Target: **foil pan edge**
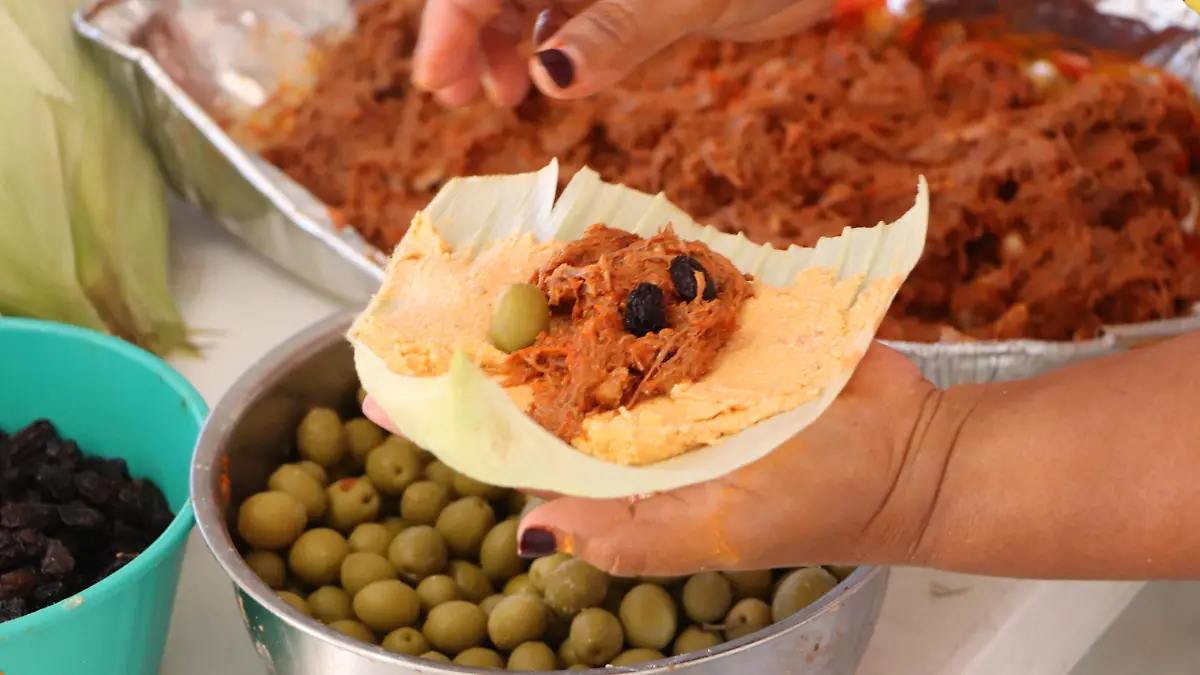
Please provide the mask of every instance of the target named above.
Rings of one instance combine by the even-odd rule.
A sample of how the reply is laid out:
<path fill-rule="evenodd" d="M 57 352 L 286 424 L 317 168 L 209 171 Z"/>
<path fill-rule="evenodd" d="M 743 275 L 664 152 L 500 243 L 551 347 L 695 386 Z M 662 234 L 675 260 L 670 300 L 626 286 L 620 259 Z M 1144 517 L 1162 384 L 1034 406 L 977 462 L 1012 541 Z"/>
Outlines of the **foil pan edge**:
<path fill-rule="evenodd" d="M 238 145 L 166 72 L 148 52 L 127 40 L 139 26 L 129 25 L 129 36 L 115 36 L 90 22 L 94 11 L 111 11 L 122 3 L 111 0 L 96 0 L 73 14 L 73 28 L 119 98 L 126 104 L 156 156 L 170 187 L 188 202 L 212 214 L 221 225 L 259 253 L 313 287 L 352 307 L 365 302 L 382 281 L 384 257 L 350 228 L 336 228 L 327 210 L 316 198 L 274 168 Z"/>

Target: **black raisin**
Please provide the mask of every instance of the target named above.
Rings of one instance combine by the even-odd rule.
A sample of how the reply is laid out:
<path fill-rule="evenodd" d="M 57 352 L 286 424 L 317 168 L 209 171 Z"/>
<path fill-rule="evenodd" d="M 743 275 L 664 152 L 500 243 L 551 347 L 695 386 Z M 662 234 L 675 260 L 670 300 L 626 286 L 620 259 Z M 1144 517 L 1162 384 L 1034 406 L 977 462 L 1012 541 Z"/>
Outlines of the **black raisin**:
<path fill-rule="evenodd" d="M 697 272 L 703 276 L 704 282 L 703 300 L 710 301 L 717 297 L 717 289 L 708 273 L 699 261 L 689 255 L 679 255 L 672 260 L 669 267 L 669 273 L 676 290 L 685 301 L 690 301 L 696 298 L 698 289 L 696 277 Z"/>
<path fill-rule="evenodd" d="M 69 468 L 57 465 L 46 464 L 37 468 L 36 483 L 39 489 L 55 501 L 60 502 L 72 499 L 75 494 L 74 478 Z"/>
<path fill-rule="evenodd" d="M 76 562 L 72 554 L 62 542 L 56 539 L 50 539 L 47 544 L 45 553 L 41 561 L 40 570 L 44 576 L 61 577 L 75 570 Z"/>
<path fill-rule="evenodd" d="M 42 529 L 58 523 L 57 508 L 50 504 L 34 502 L 13 502 L 0 507 L 0 526 L 11 529 L 26 528 L 33 528 Z"/>
<path fill-rule="evenodd" d="M 19 569 L 0 575 L 0 599 L 23 598 L 30 594 L 37 583 L 38 577 L 32 570 L 24 569 Z"/>
<path fill-rule="evenodd" d="M 79 494 L 95 505 L 106 505 L 112 500 L 119 487 L 119 483 L 114 479 L 101 475 L 94 471 L 82 471 L 75 476 L 75 486 Z"/>
<path fill-rule="evenodd" d="M 4 529 L 0 529 L 0 573 L 13 569 L 25 560 L 25 555 L 22 546 L 14 533 Z"/>
<path fill-rule="evenodd" d="M 32 598 L 35 604 L 39 607 L 45 607 L 60 601 L 71 595 L 71 588 L 66 582 L 55 580 L 39 584 L 34 590 L 32 594 Z"/>
<path fill-rule="evenodd" d="M 30 528 L 24 528 L 16 531 L 16 539 L 24 555 L 29 558 L 40 558 L 45 549 L 46 538 L 42 534 L 35 530 Z"/>
<path fill-rule="evenodd" d="M 121 553 L 112 562 L 103 568 L 96 578 L 97 582 L 109 576 L 122 568 L 136 557 L 137 553 Z"/>
<path fill-rule="evenodd" d="M 663 292 L 658 286 L 642 281 L 630 293 L 626 301 L 624 323 L 626 330 L 638 338 L 650 333 L 659 331 L 667 327 L 666 312 Z"/>
<path fill-rule="evenodd" d="M 20 618 L 26 615 L 29 611 L 29 606 L 27 601 L 23 598 L 12 598 L 10 599 L 0 599 L 0 622 Z"/>
<path fill-rule="evenodd" d="M 60 519 L 65 527 L 86 530 L 102 529 L 106 522 L 104 515 L 98 510 L 78 501 L 73 501 L 68 503 L 60 505 L 58 509 Z"/>

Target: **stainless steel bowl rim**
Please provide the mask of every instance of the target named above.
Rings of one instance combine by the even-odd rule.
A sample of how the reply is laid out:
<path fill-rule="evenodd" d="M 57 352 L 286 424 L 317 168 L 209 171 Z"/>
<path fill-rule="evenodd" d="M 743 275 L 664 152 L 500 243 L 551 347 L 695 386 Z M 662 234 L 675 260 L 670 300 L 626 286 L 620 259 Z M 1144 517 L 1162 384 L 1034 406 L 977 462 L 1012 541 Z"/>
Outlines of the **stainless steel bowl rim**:
<path fill-rule="evenodd" d="M 212 487 L 218 482 L 221 458 L 226 440 L 238 418 L 290 365 L 322 351 L 347 330 L 354 316 L 352 312 L 339 312 L 312 325 L 275 347 L 237 379 L 213 410 L 201 431 L 192 461 L 191 489 L 197 526 L 210 551 L 238 588 L 296 629 L 367 658 L 409 666 L 419 664 L 435 672 L 474 673 L 471 668 L 450 664 L 443 664 L 401 655 L 350 638 L 302 614 L 283 600 L 250 569 L 236 549 Z M 636 666 L 608 668 L 581 672 L 642 672 L 674 669 L 683 664 L 722 657 L 783 636 L 814 618 L 839 609 L 841 597 L 858 589 L 884 570 L 863 565 L 817 602 L 787 619 L 754 633 L 703 652 L 690 653 Z"/>

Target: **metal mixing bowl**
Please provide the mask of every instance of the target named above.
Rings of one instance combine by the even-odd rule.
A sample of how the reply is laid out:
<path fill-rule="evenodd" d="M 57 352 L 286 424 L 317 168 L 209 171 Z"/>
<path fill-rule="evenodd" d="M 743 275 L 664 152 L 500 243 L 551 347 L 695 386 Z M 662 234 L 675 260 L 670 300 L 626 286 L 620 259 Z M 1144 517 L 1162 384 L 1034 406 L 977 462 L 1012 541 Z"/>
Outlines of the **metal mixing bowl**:
<path fill-rule="evenodd" d="M 249 634 L 269 673 L 277 675 L 326 675 L 333 673 L 380 675 L 470 673 L 472 669 L 402 656 L 351 639 L 300 614 L 265 585 L 241 559 L 231 535 L 231 523 L 242 500 L 265 486 L 268 476 L 291 452 L 296 425 L 310 405 L 326 405 L 351 413 L 356 407 L 355 396 L 358 387 L 350 348 L 343 337 L 353 317 L 343 313 L 320 322 L 277 347 L 240 378 L 214 410 L 199 439 L 192 467 L 192 487 L 197 524 L 209 548 L 232 581 Z M 618 672 L 659 673 L 686 671 L 691 675 L 728 675 L 735 672 L 762 675 L 849 675 L 855 671 L 872 633 L 887 585 L 888 569 L 861 567 L 821 600 L 783 622 L 708 651 L 693 653 L 646 665 L 587 671 L 595 674 Z"/>

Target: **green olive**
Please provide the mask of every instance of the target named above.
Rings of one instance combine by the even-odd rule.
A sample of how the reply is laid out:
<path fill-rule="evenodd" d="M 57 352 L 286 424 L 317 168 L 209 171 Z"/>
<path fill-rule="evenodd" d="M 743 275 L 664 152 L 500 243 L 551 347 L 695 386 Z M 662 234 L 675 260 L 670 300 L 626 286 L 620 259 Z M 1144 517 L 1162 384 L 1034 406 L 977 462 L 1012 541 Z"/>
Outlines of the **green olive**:
<path fill-rule="evenodd" d="M 315 462 L 308 460 L 302 460 L 293 464 L 295 466 L 311 476 L 323 487 L 328 485 L 329 479 L 325 468 Z"/>
<path fill-rule="evenodd" d="M 344 478 L 333 483 L 326 489 L 329 505 L 326 521 L 333 528 L 346 533 L 350 532 L 359 524 L 374 520 L 380 512 L 381 502 L 379 494 L 369 480 L 363 477 L 357 478 Z"/>
<path fill-rule="evenodd" d="M 478 603 L 494 593 L 494 589 L 490 581 L 478 566 L 464 560 L 454 560 L 449 562 L 448 569 L 448 574 L 453 577 L 463 598 L 474 603 Z"/>
<path fill-rule="evenodd" d="M 337 621 L 354 618 L 351 599 L 350 595 L 342 588 L 333 585 L 319 587 L 306 598 L 315 618 L 325 624 L 331 624 Z"/>
<path fill-rule="evenodd" d="M 675 636 L 678 624 L 678 613 L 675 601 L 667 591 L 657 584 L 643 583 L 630 590 L 620 603 L 619 615 L 627 640 L 631 646 L 661 650 L 667 647 Z"/>
<path fill-rule="evenodd" d="M 533 561 L 530 566 L 529 573 L 530 582 L 538 592 L 544 594 L 551 574 L 557 567 L 569 560 L 571 560 L 571 556 L 559 553 L 549 555 L 539 558 Z"/>
<path fill-rule="evenodd" d="M 348 538 L 349 547 L 352 552 L 365 552 L 386 555 L 387 548 L 395 535 L 383 524 L 371 522 L 365 522 L 355 527 Z"/>
<path fill-rule="evenodd" d="M 610 613 L 602 609 L 593 607 L 583 610 L 572 620 L 568 639 L 580 663 L 597 667 L 603 666 L 620 653 L 624 643 L 624 635 L 620 621 Z"/>
<path fill-rule="evenodd" d="M 430 461 L 424 468 L 423 473 L 425 479 L 436 483 L 448 489 L 453 489 L 455 480 L 457 473 L 452 469 L 439 460 Z"/>
<path fill-rule="evenodd" d="M 461 595 L 458 586 L 453 578 L 444 574 L 435 574 L 424 579 L 418 584 L 416 591 L 423 610 L 427 612 L 434 607 L 449 601 L 461 599 Z"/>
<path fill-rule="evenodd" d="M 764 570 L 725 572 L 720 572 L 731 584 L 735 599 L 756 598 L 763 600 L 769 599 L 773 583 L 773 575 L 770 569 Z"/>
<path fill-rule="evenodd" d="M 435 527 L 452 551 L 460 556 L 473 558 L 477 556 L 484 538 L 495 524 L 495 512 L 489 503 L 478 497 L 464 497 L 447 505 L 438 516 Z"/>
<path fill-rule="evenodd" d="M 733 587 L 727 578 L 716 572 L 701 572 L 690 577 L 682 588 L 682 603 L 686 614 L 693 622 L 701 624 L 718 622 L 726 615 L 733 603 Z"/>
<path fill-rule="evenodd" d="M 420 655 L 420 658 L 427 660 L 435 661 L 445 663 L 451 663 L 451 659 L 442 653 L 435 651 L 429 651 Z"/>
<path fill-rule="evenodd" d="M 298 595 L 289 591 L 281 591 L 276 594 L 291 606 L 304 615 L 311 617 L 313 615 L 306 601 Z"/>
<path fill-rule="evenodd" d="M 252 495 L 243 502 L 238 513 L 237 528 L 239 535 L 253 548 L 265 550 L 276 550 L 284 548 L 291 544 L 303 533 L 308 517 L 305 505 L 289 493 L 274 491 L 268 491 Z"/>
<path fill-rule="evenodd" d="M 504 669 L 504 659 L 498 652 L 484 647 L 473 647 L 465 650 L 456 656 L 452 663 L 469 668 L 494 669 Z"/>
<path fill-rule="evenodd" d="M 412 656 L 417 656 L 430 650 L 429 642 L 419 630 L 411 627 L 401 627 L 387 634 L 382 641 L 381 646 L 385 649 L 394 653 Z"/>
<path fill-rule="evenodd" d="M 431 481 L 417 481 L 408 486 L 403 492 L 400 504 L 400 515 L 407 523 L 422 525 L 433 525 L 444 508 L 451 502 L 452 494 L 450 490 L 444 486 Z"/>
<path fill-rule="evenodd" d="M 287 573 L 286 564 L 283 559 L 278 553 L 271 551 L 260 551 L 254 550 L 246 555 L 245 562 L 264 583 L 274 590 L 284 589 Z"/>
<path fill-rule="evenodd" d="M 361 589 L 376 581 L 396 579 L 396 571 L 386 558 L 376 553 L 360 552 L 352 552 L 346 556 L 342 563 L 340 570 L 341 585 L 353 599 Z"/>
<path fill-rule="evenodd" d="M 393 538 L 408 527 L 410 525 L 398 516 L 385 518 L 381 523 L 387 530 L 391 536 Z"/>
<path fill-rule="evenodd" d="M 537 590 L 533 585 L 531 580 L 528 574 L 518 574 L 507 581 L 503 588 L 503 595 L 513 595 L 521 593 L 527 593 L 540 596 Z"/>
<path fill-rule="evenodd" d="M 420 614 L 420 602 L 414 590 L 406 584 L 396 579 L 387 579 L 372 582 L 353 595 L 352 609 L 359 620 L 374 631 L 382 633 L 388 633 L 402 627 L 414 624 Z"/>
<path fill-rule="evenodd" d="M 296 434 L 297 447 L 302 458 L 312 461 L 326 468 L 332 467 L 340 461 L 347 451 L 347 441 L 341 419 L 335 411 L 329 408 L 317 407 L 310 410 L 299 424 Z"/>
<path fill-rule="evenodd" d="M 502 351 L 510 353 L 533 345 L 539 334 L 548 330 L 550 321 L 550 308 L 546 296 L 537 286 L 526 283 L 515 283 L 503 289 L 493 302 L 490 332 L 490 339 L 493 345 Z"/>
<path fill-rule="evenodd" d="M 661 652 L 653 649 L 639 648 L 635 648 L 623 652 L 610 661 L 610 666 L 627 666 L 655 661 L 665 658 Z"/>
<path fill-rule="evenodd" d="M 340 533 L 328 528 L 315 528 L 306 532 L 298 538 L 289 551 L 288 562 L 290 568 L 297 578 L 312 586 L 319 586 L 327 584 L 338 578 L 341 566 L 349 551 L 348 543 Z"/>
<path fill-rule="evenodd" d="M 517 546 L 517 533 L 519 521 L 513 517 L 495 525 L 486 535 L 480 545 L 479 555 L 480 565 L 486 575 L 494 581 L 517 578 L 525 568 L 524 560 L 519 556 Z"/>
<path fill-rule="evenodd" d="M 309 520 L 316 520 L 323 516 L 328 506 L 328 502 L 323 485 L 309 472 L 294 464 L 286 464 L 279 467 L 268 479 L 268 489 L 274 491 L 285 492 L 295 497 L 305 506 Z"/>
<path fill-rule="evenodd" d="M 358 621 L 346 619 L 348 620 L 340 620 L 329 624 L 329 628 L 335 630 L 355 639 L 371 644 L 377 644 L 377 639 L 373 632 L 364 624 Z"/>
<path fill-rule="evenodd" d="M 839 582 L 850 576 L 857 568 L 856 566 L 848 565 L 828 565 L 824 568 L 831 573 Z"/>
<path fill-rule="evenodd" d="M 500 602 L 504 600 L 507 596 L 502 594 L 493 594 L 479 603 L 479 607 L 484 611 L 485 615 L 490 618 L 491 613 Z"/>
<path fill-rule="evenodd" d="M 421 461 L 416 447 L 406 440 L 393 436 L 370 451 L 366 458 L 366 474 L 379 491 L 389 495 L 399 495 L 420 477 L 422 469 Z"/>
<path fill-rule="evenodd" d="M 469 648 L 482 645 L 487 635 L 487 619 L 482 610 L 476 605 L 466 601 L 458 600 L 442 604 L 434 608 L 428 613 L 422 632 L 436 650 L 446 654 L 457 654 Z"/>
<path fill-rule="evenodd" d="M 497 487 L 478 481 L 460 473 L 455 473 L 453 483 L 453 488 L 460 496 L 467 497 L 477 497 L 488 500 L 496 500 L 504 498 L 507 492 L 505 488 Z"/>
<path fill-rule="evenodd" d="M 489 637 L 494 645 L 502 650 L 509 651 L 523 643 L 538 640 L 542 637 L 546 627 L 548 613 L 545 604 L 539 597 L 529 594 L 520 594 L 505 597 L 493 610 L 488 618 L 487 627 Z"/>
<path fill-rule="evenodd" d="M 507 669 L 513 671 L 554 671 L 557 667 L 556 656 L 549 646 L 542 642 L 526 642 L 513 649 L 509 656 L 507 663 Z"/>
<path fill-rule="evenodd" d="M 446 568 L 448 557 L 448 552 L 445 542 L 435 529 L 427 525 L 419 525 L 404 530 L 393 539 L 388 549 L 388 559 L 396 570 L 404 577 L 415 581 L 419 581 Z"/>
<path fill-rule="evenodd" d="M 383 443 L 386 437 L 386 432 L 366 418 L 358 417 L 347 421 L 343 426 L 349 453 L 361 464 L 365 463 L 369 453 Z"/>
<path fill-rule="evenodd" d="M 724 631 L 726 640 L 732 641 L 753 633 L 766 627 L 772 623 L 771 608 L 766 602 L 755 598 L 748 598 L 740 601 L 735 604 L 725 618 L 724 623 Z"/>
<path fill-rule="evenodd" d="M 797 569 L 787 574 L 777 585 L 771 608 L 772 620 L 778 622 L 807 607 L 837 586 L 838 580 L 830 573 L 819 567 Z"/>
<path fill-rule="evenodd" d="M 608 586 L 608 576 L 581 559 L 570 559 L 557 566 L 548 576 L 544 597 L 549 607 L 563 616 L 573 616 L 583 610 L 600 606 L 606 598 Z"/>
<path fill-rule="evenodd" d="M 677 656 L 683 654 L 707 650 L 715 647 L 722 642 L 721 636 L 715 632 L 695 626 L 690 626 L 683 630 L 675 641 L 672 654 Z"/>
<path fill-rule="evenodd" d="M 529 500 L 526 495 L 515 490 L 510 490 L 505 500 L 510 514 L 514 517 L 520 516 L 523 512 Z"/>
<path fill-rule="evenodd" d="M 561 668 L 570 668 L 576 666 L 583 665 L 568 640 L 564 640 L 560 645 L 557 651 L 558 661 Z"/>

